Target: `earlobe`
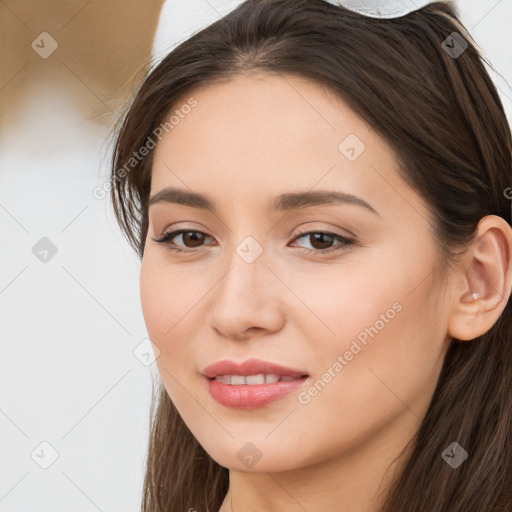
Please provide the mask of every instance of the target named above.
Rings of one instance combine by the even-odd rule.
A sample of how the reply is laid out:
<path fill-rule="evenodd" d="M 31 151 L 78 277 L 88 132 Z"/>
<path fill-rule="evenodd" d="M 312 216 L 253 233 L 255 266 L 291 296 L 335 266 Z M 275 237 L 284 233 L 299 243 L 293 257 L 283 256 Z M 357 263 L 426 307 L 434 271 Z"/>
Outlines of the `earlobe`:
<path fill-rule="evenodd" d="M 501 217 L 490 215 L 481 219 L 477 229 L 477 235 L 472 245 L 468 249 L 463 261 L 459 267 L 462 277 L 453 296 L 452 311 L 448 325 L 449 335 L 459 340 L 464 341 L 474 339 L 484 334 L 491 329 L 502 313 L 511 295 L 512 283 L 512 228 Z"/>

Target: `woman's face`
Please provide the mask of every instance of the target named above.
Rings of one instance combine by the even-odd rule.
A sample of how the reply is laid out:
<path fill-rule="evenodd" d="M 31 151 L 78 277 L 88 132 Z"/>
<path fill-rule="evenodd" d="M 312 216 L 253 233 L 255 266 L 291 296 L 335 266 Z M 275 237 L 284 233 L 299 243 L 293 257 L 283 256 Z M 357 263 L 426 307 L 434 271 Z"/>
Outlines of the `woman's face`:
<path fill-rule="evenodd" d="M 389 459 L 417 430 L 436 386 L 448 344 L 446 296 L 441 285 L 425 202 L 400 178 L 392 152 L 362 120 L 320 86 L 305 79 L 258 74 L 203 88 L 192 95 L 194 108 L 175 106 L 179 113 L 155 149 L 151 191 L 152 198 L 170 187 L 206 197 L 213 209 L 173 202 L 177 195 L 162 194 L 149 206 L 149 228 L 141 270 L 141 301 L 149 336 L 161 352 L 156 361 L 163 384 L 187 426 L 205 449 L 221 465 L 238 470 L 260 472 L 288 470 L 370 450 Z M 289 378 L 272 383 L 287 372 L 259 365 L 213 369 L 207 378 L 204 369 L 222 360 L 241 364 L 252 358 L 296 371 Z M 181 228 L 187 231 L 161 243 L 153 241 Z M 263 373 L 265 377 L 242 378 Z M 185 252 L 172 252 L 174 246 Z"/>

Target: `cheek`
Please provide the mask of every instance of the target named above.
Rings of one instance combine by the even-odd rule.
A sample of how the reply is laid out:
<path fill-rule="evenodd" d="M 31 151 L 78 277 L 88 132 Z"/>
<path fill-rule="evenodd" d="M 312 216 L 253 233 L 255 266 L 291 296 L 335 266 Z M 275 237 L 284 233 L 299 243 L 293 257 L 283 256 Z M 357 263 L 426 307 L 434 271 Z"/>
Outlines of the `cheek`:
<path fill-rule="evenodd" d="M 407 248 L 391 253 L 382 252 L 372 259 L 372 263 L 364 266 L 365 272 L 343 268 L 338 280 L 332 274 L 295 282 L 293 286 L 298 296 L 306 297 L 310 311 L 295 318 L 300 330 L 308 334 L 307 338 L 316 342 L 312 360 L 316 372 L 315 379 L 320 379 L 316 390 L 311 390 L 319 408 L 328 407 L 338 409 L 342 418 L 357 418 L 381 410 L 382 414 L 402 408 L 418 399 L 418 408 L 422 408 L 429 393 L 433 391 L 442 363 L 444 336 L 444 321 L 436 317 L 442 309 L 442 298 L 436 292 L 437 287 L 431 271 L 432 256 L 430 245 L 421 253 L 407 254 Z"/>
<path fill-rule="evenodd" d="M 205 337 L 200 333 L 205 327 L 204 322 L 205 312 L 208 308 L 208 293 L 215 282 L 215 277 L 205 278 L 204 269 L 191 270 L 189 266 L 170 263 L 165 254 L 157 250 L 149 250 L 144 254 L 140 274 L 140 299 L 146 327 L 150 338 L 160 351 L 156 364 L 163 383 L 171 399 L 180 410 L 190 407 L 190 396 L 185 390 L 193 379 L 195 385 L 203 380 L 199 373 L 198 354 L 205 354 L 208 348 L 197 344 Z"/>
<path fill-rule="evenodd" d="M 190 287 L 184 287 L 182 281 L 174 276 L 176 270 L 172 271 L 150 251 L 146 251 L 142 262 L 140 274 L 140 297 L 142 309 L 147 331 L 151 340 L 161 351 L 155 362 L 163 385 L 167 393 L 173 402 L 179 409 L 187 405 L 186 397 L 181 391 L 180 383 L 185 382 L 186 375 L 191 370 L 182 363 L 193 359 L 187 353 L 190 349 L 180 332 L 186 318 L 186 311 L 190 309 L 189 304 L 192 300 Z"/>
<path fill-rule="evenodd" d="M 413 276 L 399 276 L 398 271 L 391 281 L 383 286 L 368 287 L 365 294 L 361 288 L 360 296 L 347 299 L 346 295 L 337 304 L 340 315 L 331 325 L 338 335 L 333 341 L 323 344 L 320 370 L 313 387 L 319 390 L 311 390 L 317 396 L 311 400 L 310 406 L 317 409 L 319 414 L 327 408 L 338 418 L 338 426 L 341 431 L 352 432 L 354 424 L 359 426 L 358 436 L 367 435 L 391 421 L 400 413 L 409 414 L 413 422 L 425 412 L 437 382 L 442 363 L 443 336 L 441 327 L 433 329 L 433 319 L 438 308 L 432 289 L 432 281 L 427 279 L 411 293 Z M 332 378 L 328 375 L 329 367 L 336 376 Z"/>
<path fill-rule="evenodd" d="M 186 319 L 187 314 L 193 313 L 192 308 L 201 298 L 200 292 L 204 294 L 186 271 L 171 265 L 165 261 L 165 257 L 159 256 L 156 251 L 147 251 L 144 255 L 142 262 L 140 274 L 140 297 L 143 314 L 150 337 L 154 336 L 155 340 L 171 339 L 176 331 L 180 326 L 181 321 Z"/>
<path fill-rule="evenodd" d="M 179 382 L 183 381 L 184 375 L 192 369 L 182 362 L 190 365 L 193 360 L 192 345 L 186 341 L 194 336 L 190 330 L 190 320 L 194 314 L 194 306 L 199 299 L 197 287 L 185 285 L 188 280 L 186 276 L 177 275 L 177 267 L 171 268 L 149 251 L 144 256 L 141 267 L 140 276 L 140 297 L 142 309 L 147 331 L 151 341 L 160 349 L 160 354 L 156 361 L 156 365 L 169 393 L 174 386 L 175 378 Z"/>

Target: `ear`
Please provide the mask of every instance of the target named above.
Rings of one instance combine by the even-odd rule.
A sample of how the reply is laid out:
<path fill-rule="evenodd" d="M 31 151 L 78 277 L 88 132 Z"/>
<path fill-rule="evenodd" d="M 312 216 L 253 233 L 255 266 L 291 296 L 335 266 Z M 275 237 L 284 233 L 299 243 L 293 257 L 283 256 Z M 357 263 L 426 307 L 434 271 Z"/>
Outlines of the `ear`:
<path fill-rule="evenodd" d="M 502 218 L 492 214 L 481 219 L 478 225 L 475 239 L 466 253 L 459 269 L 461 273 L 453 295 L 452 310 L 448 324 L 448 333 L 454 338 L 461 340 L 470 340 L 478 337 L 490 330 L 502 313 L 511 295 L 512 283 L 512 227 Z"/>

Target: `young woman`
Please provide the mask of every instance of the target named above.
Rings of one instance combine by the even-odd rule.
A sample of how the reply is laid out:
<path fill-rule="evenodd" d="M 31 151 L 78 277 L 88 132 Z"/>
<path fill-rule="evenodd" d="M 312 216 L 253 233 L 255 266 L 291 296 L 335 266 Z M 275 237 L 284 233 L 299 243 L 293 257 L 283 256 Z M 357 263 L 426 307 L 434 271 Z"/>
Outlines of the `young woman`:
<path fill-rule="evenodd" d="M 511 224 L 512 137 L 502 104 L 477 49 L 450 3 L 437 2 L 391 20 L 367 16 L 322 0 L 248 0 L 229 14 L 179 45 L 144 79 L 117 132 L 111 180 L 113 205 L 122 229 L 141 258 L 141 303 L 149 335 L 154 345 L 161 384 L 156 392 L 143 501 L 143 511 L 299 512 L 488 512 L 511 511 L 512 337 L 512 231 Z"/>

